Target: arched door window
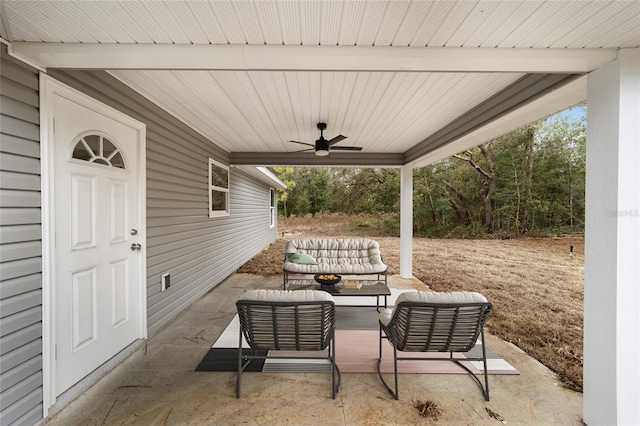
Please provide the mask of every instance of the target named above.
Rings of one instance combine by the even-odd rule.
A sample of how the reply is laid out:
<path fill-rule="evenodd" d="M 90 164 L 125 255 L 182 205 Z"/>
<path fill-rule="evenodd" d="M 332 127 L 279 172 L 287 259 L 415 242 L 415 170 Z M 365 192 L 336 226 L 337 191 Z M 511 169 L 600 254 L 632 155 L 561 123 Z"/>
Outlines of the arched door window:
<path fill-rule="evenodd" d="M 122 169 L 125 169 L 124 159 L 116 144 L 103 135 L 99 134 L 89 134 L 84 136 L 79 137 L 73 148 L 72 158 L 75 159 Z"/>

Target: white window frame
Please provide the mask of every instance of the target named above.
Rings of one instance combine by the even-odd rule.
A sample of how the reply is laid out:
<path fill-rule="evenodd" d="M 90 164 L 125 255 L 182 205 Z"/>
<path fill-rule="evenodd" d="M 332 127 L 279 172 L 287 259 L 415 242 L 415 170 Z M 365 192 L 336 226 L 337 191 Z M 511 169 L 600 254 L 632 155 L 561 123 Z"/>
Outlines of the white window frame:
<path fill-rule="evenodd" d="M 274 188 L 270 188 L 269 195 L 270 193 L 270 228 L 274 228 L 276 226 L 277 218 L 277 192 Z"/>
<path fill-rule="evenodd" d="M 210 158 L 209 157 L 208 166 L 208 184 L 209 218 L 228 216 L 230 215 L 229 176 L 229 167 Z M 227 178 L 227 187 L 216 186 L 212 184 L 212 167 L 214 166 L 226 170 Z M 213 210 L 212 201 L 212 192 L 215 191 L 220 192 L 225 194 L 225 210 Z"/>

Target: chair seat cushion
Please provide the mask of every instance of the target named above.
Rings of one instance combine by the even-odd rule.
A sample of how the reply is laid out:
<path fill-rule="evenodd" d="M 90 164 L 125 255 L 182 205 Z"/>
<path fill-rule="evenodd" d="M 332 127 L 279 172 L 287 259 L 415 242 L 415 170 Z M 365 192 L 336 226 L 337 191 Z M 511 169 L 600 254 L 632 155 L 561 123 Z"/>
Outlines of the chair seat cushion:
<path fill-rule="evenodd" d="M 261 289 L 257 290 L 250 290 L 244 293 L 241 297 L 242 300 L 250 300 L 276 302 L 309 302 L 334 301 L 332 295 L 324 291 L 312 290 L 298 290 L 294 291 L 286 290 L 274 290 Z"/>
<path fill-rule="evenodd" d="M 395 306 L 402 302 L 417 302 L 422 303 L 445 304 L 483 303 L 488 302 L 486 298 L 481 294 L 477 292 L 459 292 L 410 291 L 404 292 L 397 298 Z M 379 321 L 385 326 L 389 324 L 393 316 L 394 309 L 386 308 L 379 313 Z"/>
<path fill-rule="evenodd" d="M 396 304 L 405 301 L 411 302 L 432 303 L 454 304 L 463 303 L 486 303 L 487 299 L 481 294 L 477 292 L 468 292 L 464 291 L 448 292 L 424 291 L 410 291 L 408 292 L 403 292 L 397 299 Z"/>

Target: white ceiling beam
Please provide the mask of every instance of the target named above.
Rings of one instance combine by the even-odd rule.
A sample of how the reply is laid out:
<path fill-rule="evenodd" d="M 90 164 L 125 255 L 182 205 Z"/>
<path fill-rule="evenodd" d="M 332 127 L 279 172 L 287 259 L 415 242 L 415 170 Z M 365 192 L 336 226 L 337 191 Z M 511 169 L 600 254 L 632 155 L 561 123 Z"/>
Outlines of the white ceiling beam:
<path fill-rule="evenodd" d="M 401 167 L 404 163 L 404 154 L 400 153 L 366 153 L 332 152 L 327 156 L 318 157 L 311 152 L 297 152 L 289 153 L 267 152 L 232 152 L 229 157 L 229 161 L 232 166 L 307 166 L 330 167 Z"/>
<path fill-rule="evenodd" d="M 10 46 L 10 54 L 47 68 L 78 69 L 146 69 L 248 70 L 293 71 L 300 70 L 323 71 L 417 71 L 440 72 L 516 72 L 539 73 L 582 73 L 589 72 L 615 59 L 617 55 L 617 49 L 560 49 L 476 48 L 440 48 L 368 46 L 293 46 L 217 45 L 105 44 L 30 43 L 18 42 Z"/>

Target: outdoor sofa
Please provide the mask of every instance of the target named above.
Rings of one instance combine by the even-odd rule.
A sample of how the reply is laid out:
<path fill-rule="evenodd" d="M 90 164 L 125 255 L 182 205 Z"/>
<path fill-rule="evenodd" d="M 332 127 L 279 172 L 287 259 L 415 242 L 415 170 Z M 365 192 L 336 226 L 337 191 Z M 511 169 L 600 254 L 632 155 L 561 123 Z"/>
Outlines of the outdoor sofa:
<path fill-rule="evenodd" d="M 333 239 L 311 238 L 290 239 L 286 248 L 283 268 L 284 274 L 283 288 L 286 288 L 290 274 L 303 275 L 328 274 L 349 275 L 377 275 L 379 280 L 382 274 L 386 285 L 387 281 L 387 266 L 383 262 L 378 242 L 371 239 Z"/>

